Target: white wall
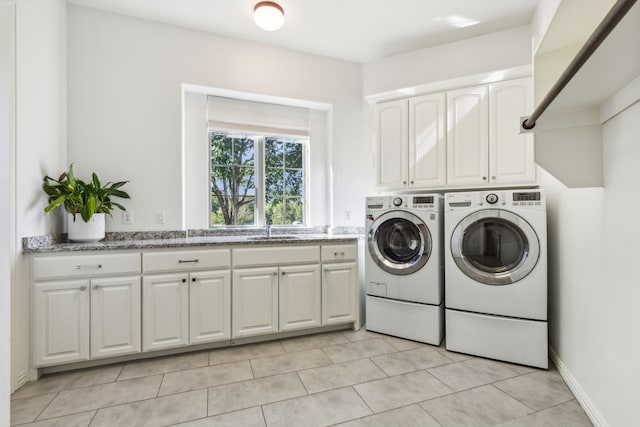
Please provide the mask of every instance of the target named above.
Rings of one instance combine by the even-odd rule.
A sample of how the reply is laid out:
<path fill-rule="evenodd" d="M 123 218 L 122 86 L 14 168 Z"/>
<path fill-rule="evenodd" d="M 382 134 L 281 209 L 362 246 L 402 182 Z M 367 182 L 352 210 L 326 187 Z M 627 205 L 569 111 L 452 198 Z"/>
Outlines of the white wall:
<path fill-rule="evenodd" d="M 222 37 L 74 6 L 68 6 L 69 161 L 73 161 L 81 174 L 89 174 L 93 169 L 105 180 L 127 179 L 131 181 L 126 187 L 133 199 L 124 203 L 134 214 L 135 223 L 131 226 L 122 225 L 119 212 L 107 224 L 107 231 L 126 231 L 159 229 L 180 230 L 185 222 L 179 200 L 183 199 L 181 155 L 182 148 L 181 84 L 188 84 L 330 104 L 334 113 L 330 138 L 335 186 L 333 190 L 335 211 L 359 211 L 348 224 L 337 217 L 333 225 L 363 225 L 365 188 L 361 176 L 368 173 L 367 153 L 371 148 L 363 140 L 361 65 Z M 155 211 L 166 211 L 166 225 L 160 226 L 155 224 Z"/>
<path fill-rule="evenodd" d="M 636 125 L 640 120 L 640 102 L 603 125 L 603 139 L 605 188 L 569 189 L 549 175 L 541 175 L 541 182 L 548 194 L 549 206 L 549 232 L 550 344 L 568 371 L 593 405 L 596 414 L 608 426 L 625 426 L 637 419 L 637 391 L 634 386 L 640 381 L 640 366 L 637 362 L 637 355 L 640 350 L 637 328 L 640 323 L 640 310 L 636 307 L 640 297 L 637 268 L 640 251 L 636 242 L 640 240 L 640 228 L 635 226 L 640 208 L 637 186 L 640 181 L 640 133 Z"/>
<path fill-rule="evenodd" d="M 29 354 L 29 285 L 27 279 L 28 259 L 21 253 L 22 237 L 63 232 L 60 214 L 45 215 L 43 209 L 46 204 L 46 198 L 41 188 L 43 175 L 54 175 L 65 169 L 66 161 L 66 2 L 62 0 L 32 0 L 15 2 L 16 10 L 16 26 L 15 35 L 16 63 L 15 154 L 12 167 L 12 176 L 14 196 L 15 222 L 11 224 L 14 253 L 11 257 L 12 277 L 12 348 L 13 388 L 27 381 Z"/>
<path fill-rule="evenodd" d="M 12 210 L 5 208 L 12 206 L 12 198 L 11 191 L 13 180 L 11 173 L 13 166 L 11 162 L 14 143 L 14 116 L 13 112 L 15 104 L 14 94 L 15 90 L 15 5 L 11 3 L 0 3 L 0 180 L 0 205 L 6 207 L 0 210 L 0 425 L 10 425 L 11 358 L 11 257 L 14 247 L 12 226 L 14 223 Z"/>
<path fill-rule="evenodd" d="M 528 26 L 519 26 L 511 29 L 398 55 L 365 64 L 363 71 L 363 91 L 365 96 L 435 82 L 526 65 L 531 63 L 531 38 Z"/>

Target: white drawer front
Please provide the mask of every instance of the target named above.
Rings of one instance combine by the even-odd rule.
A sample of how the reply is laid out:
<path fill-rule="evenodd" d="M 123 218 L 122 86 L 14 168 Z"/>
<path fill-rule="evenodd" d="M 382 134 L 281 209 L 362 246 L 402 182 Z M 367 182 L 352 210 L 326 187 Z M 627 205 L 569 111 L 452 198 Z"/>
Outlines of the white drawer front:
<path fill-rule="evenodd" d="M 338 245 L 322 245 L 321 252 L 322 262 L 341 261 L 349 261 L 357 259 L 357 246 L 354 244 L 340 244 Z"/>
<path fill-rule="evenodd" d="M 179 251 L 157 252 L 147 252 L 143 253 L 142 258 L 143 269 L 144 273 L 155 272 L 166 272 L 190 270 L 215 269 L 230 268 L 231 264 L 230 253 L 230 249 L 215 249 L 213 250 L 199 250 Z"/>
<path fill-rule="evenodd" d="M 78 277 L 126 274 L 139 274 L 141 270 L 140 253 L 126 253 L 124 254 L 69 255 L 67 256 L 37 256 L 32 258 L 32 271 L 34 280 L 48 279 L 66 277 Z"/>
<path fill-rule="evenodd" d="M 253 247 L 233 249 L 233 267 L 264 266 L 310 263 L 318 263 L 320 259 L 320 250 L 319 246 L 278 246 L 274 247 Z"/>

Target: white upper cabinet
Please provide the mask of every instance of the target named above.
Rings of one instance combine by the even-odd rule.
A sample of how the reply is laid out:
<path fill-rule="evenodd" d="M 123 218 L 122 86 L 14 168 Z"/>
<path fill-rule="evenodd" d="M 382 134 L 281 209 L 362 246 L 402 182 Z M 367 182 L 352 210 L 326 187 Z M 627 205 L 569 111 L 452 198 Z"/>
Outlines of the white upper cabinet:
<path fill-rule="evenodd" d="M 533 139 L 532 134 L 520 134 L 520 118 L 529 114 L 532 106 L 531 78 L 522 78 L 481 86 L 473 87 L 452 91 L 447 94 L 448 112 L 447 116 L 448 122 L 447 144 L 448 148 L 448 187 L 471 187 L 534 184 L 536 180 Z"/>
<path fill-rule="evenodd" d="M 378 104 L 376 108 L 377 114 L 377 186 L 381 188 L 401 188 L 408 185 L 408 160 L 409 156 L 408 137 L 408 100 L 399 100 Z"/>
<path fill-rule="evenodd" d="M 530 185 L 536 182 L 533 139 L 532 134 L 520 134 L 520 118 L 529 114 L 532 108 L 531 78 L 523 78 L 486 85 L 481 85 L 376 104 L 377 180 L 377 189 L 475 188 L 497 186 Z"/>
<path fill-rule="evenodd" d="M 489 157 L 490 183 L 498 185 L 504 185 L 528 183 L 536 183 L 536 171 L 534 159 L 534 142 L 532 133 L 520 134 L 520 123 L 521 117 L 529 115 L 533 106 L 531 78 L 526 78 L 491 84 L 489 88 Z"/>
<path fill-rule="evenodd" d="M 472 186 L 488 184 L 488 151 L 489 147 L 488 134 L 488 86 L 480 86 L 447 92 L 448 115 L 447 150 L 448 163 L 447 168 L 447 180 L 449 186 Z"/>
<path fill-rule="evenodd" d="M 377 184 L 379 189 L 395 189 L 445 186 L 446 182 L 445 105 L 445 95 L 441 93 L 377 104 Z"/>
<path fill-rule="evenodd" d="M 409 187 L 440 187 L 446 185 L 446 161 L 445 116 L 445 93 L 437 93 L 409 99 Z"/>

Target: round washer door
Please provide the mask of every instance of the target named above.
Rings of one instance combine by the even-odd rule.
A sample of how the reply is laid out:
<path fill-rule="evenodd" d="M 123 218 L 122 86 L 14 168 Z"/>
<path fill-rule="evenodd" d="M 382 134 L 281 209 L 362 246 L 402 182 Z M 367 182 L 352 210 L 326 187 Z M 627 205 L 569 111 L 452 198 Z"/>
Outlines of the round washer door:
<path fill-rule="evenodd" d="M 467 216 L 457 225 L 452 234 L 451 241 L 451 250 L 454 261 L 463 273 L 469 277 L 481 283 L 491 285 L 506 285 L 519 281 L 528 275 L 534 268 L 539 258 L 540 252 L 540 247 L 537 235 L 529 223 L 518 215 L 508 211 L 497 209 L 487 209 L 475 212 Z"/>
<path fill-rule="evenodd" d="M 410 212 L 402 211 L 390 211 L 380 216 L 371 224 L 368 234 L 368 249 L 374 262 L 386 272 L 397 275 L 407 275 L 416 272 L 426 264 L 431 254 L 433 245 L 431 235 L 427 226 L 420 218 Z"/>

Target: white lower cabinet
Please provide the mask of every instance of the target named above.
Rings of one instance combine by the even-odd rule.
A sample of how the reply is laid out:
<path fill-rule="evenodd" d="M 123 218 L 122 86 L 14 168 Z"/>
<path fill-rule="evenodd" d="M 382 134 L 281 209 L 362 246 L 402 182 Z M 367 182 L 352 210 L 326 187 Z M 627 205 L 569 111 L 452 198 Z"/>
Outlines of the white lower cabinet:
<path fill-rule="evenodd" d="M 32 293 L 33 348 L 32 352 L 34 367 L 40 367 L 140 352 L 140 253 L 122 253 L 113 254 L 63 254 L 34 256 L 31 261 L 33 282 Z"/>
<path fill-rule="evenodd" d="M 174 347 L 188 344 L 189 320 L 188 315 L 189 303 L 188 274 L 183 273 L 145 276 L 143 280 L 143 350 L 148 351 Z"/>
<path fill-rule="evenodd" d="M 143 332 L 143 351 L 149 351 L 231 339 L 231 314 L 230 249 L 219 249 L 162 251 L 143 252 Z M 162 272 L 167 274 L 155 274 Z"/>
<path fill-rule="evenodd" d="M 355 243 L 326 245 L 305 245 L 241 246 L 233 249 L 234 265 L 230 249 L 173 250 L 147 250 L 137 253 L 37 255 L 32 258 L 32 274 L 33 366 L 37 368 L 205 343 L 312 328 L 341 323 L 358 322 L 357 248 Z"/>
<path fill-rule="evenodd" d="M 235 269 L 233 277 L 233 337 L 244 337 L 321 326 L 321 293 L 320 270 L 319 264 L 305 265 Z"/>
<path fill-rule="evenodd" d="M 280 331 L 286 331 L 321 326 L 321 288 L 320 265 L 315 265 L 309 265 L 280 267 L 279 284 L 279 321 Z"/>
<path fill-rule="evenodd" d="M 232 337 L 244 337 L 278 332 L 278 267 L 263 267 L 260 268 L 234 269 L 233 278 Z"/>
<path fill-rule="evenodd" d="M 167 274 L 145 276 L 143 286 L 143 350 L 148 351 L 202 343 L 213 342 L 230 338 L 230 308 L 231 304 L 230 287 L 230 270 L 221 271 Z"/>
<path fill-rule="evenodd" d="M 200 272 L 190 274 L 190 285 L 189 324 L 190 330 L 189 343 L 193 344 L 217 341 L 231 338 L 231 300 L 230 269 L 222 271 Z"/>
<path fill-rule="evenodd" d="M 141 352 L 141 280 L 139 276 L 131 277 L 95 279 L 91 281 L 91 358 L 97 358 Z"/>
<path fill-rule="evenodd" d="M 358 299 L 359 295 L 357 259 L 357 244 L 331 244 L 323 245 L 321 249 L 322 269 L 322 326 L 327 325 L 351 322 L 359 322 L 358 313 Z"/>
<path fill-rule="evenodd" d="M 33 288 L 34 338 L 34 366 L 50 365 L 68 362 L 89 360 L 89 346 L 90 280 L 70 280 L 68 281 L 36 283 Z"/>
<path fill-rule="evenodd" d="M 90 279 L 35 283 L 33 289 L 35 333 L 34 362 L 36 366 L 41 366 L 135 353 L 140 352 L 140 276 L 133 277 Z"/>
<path fill-rule="evenodd" d="M 322 291 L 322 324 L 326 325 L 349 322 L 355 321 L 357 288 L 357 268 L 355 262 L 343 262 L 345 263 L 327 264 L 323 264 Z"/>

